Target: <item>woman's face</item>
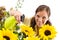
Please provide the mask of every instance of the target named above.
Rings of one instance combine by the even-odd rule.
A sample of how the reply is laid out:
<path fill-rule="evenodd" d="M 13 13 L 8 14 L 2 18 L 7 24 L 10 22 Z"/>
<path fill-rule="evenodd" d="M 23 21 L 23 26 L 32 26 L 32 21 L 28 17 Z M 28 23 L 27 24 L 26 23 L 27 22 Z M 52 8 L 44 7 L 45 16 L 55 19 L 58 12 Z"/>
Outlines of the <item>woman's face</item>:
<path fill-rule="evenodd" d="M 48 13 L 44 10 L 39 12 L 38 11 L 35 15 L 35 18 L 36 24 L 39 28 L 40 27 L 44 24 L 45 24 L 48 19 Z"/>

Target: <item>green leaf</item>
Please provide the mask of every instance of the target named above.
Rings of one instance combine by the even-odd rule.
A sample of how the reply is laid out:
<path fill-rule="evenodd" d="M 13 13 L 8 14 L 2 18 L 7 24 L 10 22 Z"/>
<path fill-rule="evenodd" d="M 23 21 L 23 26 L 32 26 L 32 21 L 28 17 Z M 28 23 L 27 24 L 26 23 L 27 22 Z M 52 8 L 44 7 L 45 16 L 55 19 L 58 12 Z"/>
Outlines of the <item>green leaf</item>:
<path fill-rule="evenodd" d="M 48 38 L 48 40 L 52 40 L 52 38 Z"/>

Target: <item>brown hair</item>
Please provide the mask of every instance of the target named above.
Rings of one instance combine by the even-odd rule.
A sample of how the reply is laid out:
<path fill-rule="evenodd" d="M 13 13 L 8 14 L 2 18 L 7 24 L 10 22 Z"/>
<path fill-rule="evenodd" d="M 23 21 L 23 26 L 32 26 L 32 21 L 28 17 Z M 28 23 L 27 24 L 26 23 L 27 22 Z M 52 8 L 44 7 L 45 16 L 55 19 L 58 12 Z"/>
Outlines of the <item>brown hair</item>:
<path fill-rule="evenodd" d="M 50 12 L 50 8 L 48 6 L 44 5 L 41 5 L 36 9 L 35 14 L 37 14 L 37 12 L 41 11 L 46 10 L 47 14 L 48 12 L 48 16 L 49 18 L 51 13 Z M 35 28 L 36 22 L 35 21 L 35 17 L 32 17 L 30 24 L 30 25 L 34 30 Z M 49 20 L 44 24 L 47 24 L 52 25 L 50 21 Z"/>

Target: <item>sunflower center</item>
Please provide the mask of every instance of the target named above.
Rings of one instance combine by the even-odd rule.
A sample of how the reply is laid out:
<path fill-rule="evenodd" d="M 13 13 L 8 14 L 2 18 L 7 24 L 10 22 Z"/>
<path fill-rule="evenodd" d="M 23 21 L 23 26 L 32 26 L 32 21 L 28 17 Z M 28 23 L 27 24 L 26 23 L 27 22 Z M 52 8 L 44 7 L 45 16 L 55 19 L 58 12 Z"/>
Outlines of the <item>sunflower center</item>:
<path fill-rule="evenodd" d="M 51 32 L 48 30 L 47 30 L 44 32 L 46 36 L 51 35 Z"/>
<path fill-rule="evenodd" d="M 29 32 L 27 30 L 24 31 Z"/>
<path fill-rule="evenodd" d="M 3 36 L 3 38 L 7 39 L 5 40 L 9 40 L 11 39 L 7 36 Z"/>

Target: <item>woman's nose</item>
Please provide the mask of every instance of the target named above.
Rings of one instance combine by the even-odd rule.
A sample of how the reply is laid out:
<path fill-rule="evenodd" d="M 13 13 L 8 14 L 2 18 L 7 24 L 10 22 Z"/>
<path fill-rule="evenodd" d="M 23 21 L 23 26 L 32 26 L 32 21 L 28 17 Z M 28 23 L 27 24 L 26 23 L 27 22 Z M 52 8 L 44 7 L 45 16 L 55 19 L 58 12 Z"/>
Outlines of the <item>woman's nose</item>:
<path fill-rule="evenodd" d="M 41 16 L 38 20 L 38 21 L 42 22 L 42 18 Z"/>

